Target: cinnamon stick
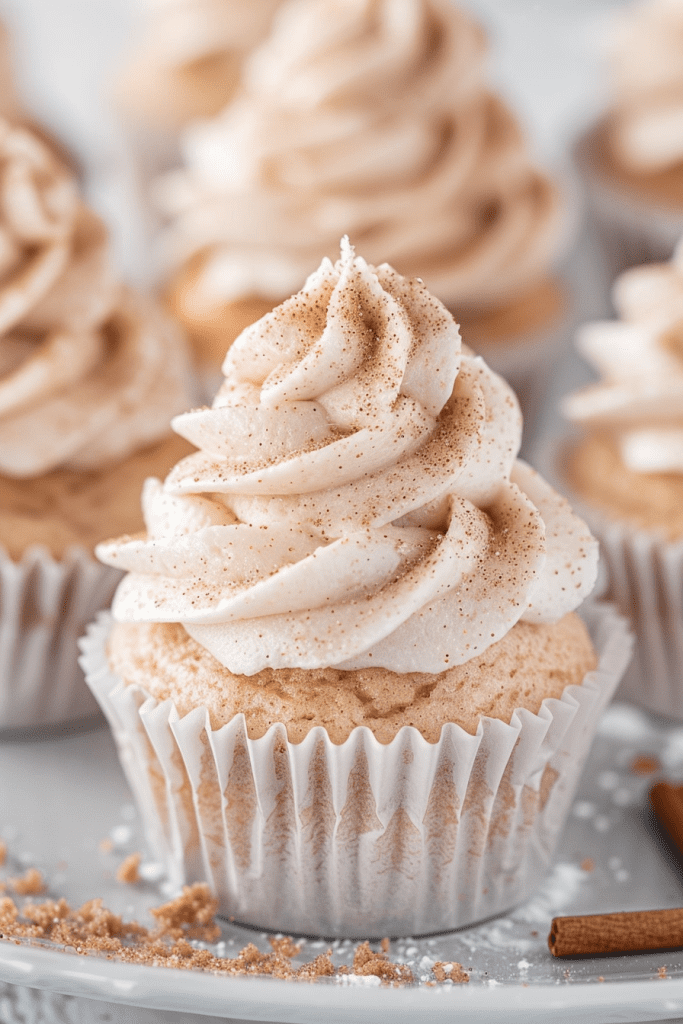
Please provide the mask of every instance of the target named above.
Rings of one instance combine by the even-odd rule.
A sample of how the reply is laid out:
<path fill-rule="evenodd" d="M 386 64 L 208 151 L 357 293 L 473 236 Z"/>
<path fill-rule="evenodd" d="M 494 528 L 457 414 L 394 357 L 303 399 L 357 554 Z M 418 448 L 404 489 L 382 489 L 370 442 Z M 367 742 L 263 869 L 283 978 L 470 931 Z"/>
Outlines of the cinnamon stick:
<path fill-rule="evenodd" d="M 645 911 L 559 917 L 553 919 L 548 940 L 550 952 L 557 957 L 597 956 L 621 953 L 683 948 L 683 909 Z"/>
<path fill-rule="evenodd" d="M 683 856 L 683 788 L 661 780 L 651 788 L 650 795 L 650 801 L 657 821 L 676 847 L 679 853 Z"/>

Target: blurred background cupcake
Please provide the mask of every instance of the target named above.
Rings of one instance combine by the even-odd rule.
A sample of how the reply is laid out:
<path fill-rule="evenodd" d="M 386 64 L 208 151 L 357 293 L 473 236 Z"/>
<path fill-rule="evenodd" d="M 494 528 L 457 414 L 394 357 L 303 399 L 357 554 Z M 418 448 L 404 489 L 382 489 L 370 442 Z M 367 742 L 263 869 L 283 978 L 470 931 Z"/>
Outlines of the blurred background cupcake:
<path fill-rule="evenodd" d="M 0 123 L 0 645 L 0 729 L 49 724 L 90 715 L 95 709 L 77 665 L 76 639 L 95 609 L 109 604 L 117 576 L 102 568 L 91 555 L 95 543 L 115 530 L 139 530 L 138 489 L 147 475 L 167 469 L 182 453 L 182 445 L 169 429 L 169 419 L 192 399 L 191 377 L 184 342 L 179 330 L 161 310 L 122 286 L 110 263 L 107 232 L 101 220 L 81 201 L 73 174 L 46 143 L 28 128 Z"/>
<path fill-rule="evenodd" d="M 577 151 L 580 165 L 588 185 L 595 219 L 612 278 L 626 267 L 652 260 L 668 260 L 683 229 L 683 6 L 679 0 L 640 0 L 615 16 L 608 47 L 611 98 L 608 110 L 580 142 Z"/>
<path fill-rule="evenodd" d="M 535 387 L 541 385 L 566 321 L 567 294 L 556 272 L 566 226 L 559 189 L 534 166 L 516 119 L 487 83 L 485 35 L 477 23 L 447 0 L 319 2 L 295 0 L 282 9 L 270 35 L 245 64 L 242 85 L 233 102 L 215 118 L 189 129 L 182 138 L 186 167 L 163 178 L 156 189 L 157 200 L 173 221 L 165 239 L 169 264 L 174 267 L 167 290 L 170 306 L 189 331 L 203 366 L 217 371 L 228 340 L 303 284 L 308 268 L 333 253 L 342 234 L 348 231 L 372 261 L 385 258 L 403 274 L 420 276 L 462 323 L 470 344 L 510 378 L 529 414 Z"/>
<path fill-rule="evenodd" d="M 578 441 L 561 453 L 561 472 L 581 504 L 582 511 L 600 542 L 612 597 L 632 620 L 637 634 L 636 657 L 621 692 L 654 711 L 683 719 L 683 254 L 680 245 L 671 262 L 634 268 L 624 273 L 615 283 L 613 298 L 619 319 L 587 325 L 578 336 L 578 349 L 600 374 L 600 380 L 564 398 L 563 411 L 582 431 Z"/>
<path fill-rule="evenodd" d="M 149 251 L 161 223 L 146 199 L 150 184 L 158 174 L 180 163 L 179 133 L 187 124 L 216 114 L 231 100 L 237 88 L 245 58 L 264 37 L 282 0 L 137 0 L 137 17 L 132 33 L 137 39 L 128 45 L 129 55 L 113 84 L 113 101 L 120 115 L 131 199 L 141 223 L 141 245 Z"/>

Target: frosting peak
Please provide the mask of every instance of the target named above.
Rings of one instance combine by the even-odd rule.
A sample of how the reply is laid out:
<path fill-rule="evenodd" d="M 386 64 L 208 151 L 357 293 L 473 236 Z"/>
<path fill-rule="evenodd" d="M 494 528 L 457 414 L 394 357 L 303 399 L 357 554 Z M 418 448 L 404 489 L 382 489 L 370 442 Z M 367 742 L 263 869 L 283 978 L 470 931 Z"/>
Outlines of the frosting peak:
<path fill-rule="evenodd" d="M 185 135 L 186 170 L 167 176 L 158 186 L 159 201 L 176 221 L 168 236 L 173 258 L 182 261 L 199 252 L 205 257 L 201 288 L 218 302 L 253 294 L 278 300 L 301 287 L 310 267 L 332 252 L 344 231 L 357 238 L 373 263 L 385 257 L 404 275 L 422 274 L 428 287 L 450 305 L 496 305 L 541 279 L 552 261 L 559 234 L 559 201 L 551 183 L 531 165 L 521 133 L 510 111 L 486 89 L 483 30 L 449 0 L 298 0 L 283 7 L 271 34 L 245 65 L 242 92 L 215 120 L 193 126 Z"/>
<path fill-rule="evenodd" d="M 565 398 L 562 409 L 569 418 L 597 430 L 609 432 L 616 440 L 624 465 L 637 472 L 683 473 L 683 247 L 680 242 L 670 263 L 646 265 L 629 270 L 618 279 L 613 289 L 613 300 L 620 320 L 588 324 L 579 334 L 577 343 L 580 351 L 602 376 L 600 381 Z"/>
<path fill-rule="evenodd" d="M 233 672 L 252 674 L 266 667 L 383 666 L 399 672 L 437 672 L 468 660 L 500 639 L 518 620 L 553 621 L 578 605 L 594 581 L 598 553 L 587 529 L 548 484 L 517 458 L 522 421 L 514 394 L 483 362 L 461 346 L 457 324 L 419 280 L 404 280 L 388 265 L 370 266 L 345 243 L 336 265 L 326 259 L 298 293 L 244 332 L 229 351 L 223 367 L 225 381 L 212 406 L 176 417 L 173 428 L 201 449 L 176 465 L 163 484 L 149 481 L 142 499 L 148 534 L 99 545 L 99 558 L 131 572 L 118 589 L 113 612 L 121 620 L 181 621 L 191 635 Z"/>

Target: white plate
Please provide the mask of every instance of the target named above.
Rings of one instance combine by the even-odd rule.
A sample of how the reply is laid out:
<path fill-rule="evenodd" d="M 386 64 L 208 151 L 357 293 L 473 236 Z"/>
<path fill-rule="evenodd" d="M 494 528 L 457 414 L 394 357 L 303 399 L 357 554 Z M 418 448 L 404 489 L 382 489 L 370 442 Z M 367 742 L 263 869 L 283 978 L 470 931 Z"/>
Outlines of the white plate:
<path fill-rule="evenodd" d="M 592 1022 L 653 1020 L 683 1016 L 683 953 L 558 962 L 547 952 L 546 939 L 552 915 L 683 905 L 683 875 L 652 832 L 645 811 L 648 780 L 631 772 L 633 755 L 656 752 L 672 776 L 683 777 L 683 728 L 647 718 L 636 710 L 618 704 L 606 713 L 552 872 L 536 898 L 510 915 L 459 933 L 393 943 L 392 956 L 411 965 L 423 982 L 429 977 L 428 962 L 456 959 L 472 970 L 469 985 L 394 989 L 355 984 L 282 982 L 267 978 L 218 977 L 203 973 L 144 967 L 24 943 L 0 942 L 0 981 L 126 1005 L 176 1011 L 188 1022 L 189 1014 L 284 1022 L 375 1022 L 378 1012 L 393 1021 L 446 1020 L 525 1022 L 554 1020 Z M 73 905 L 98 895 L 117 913 L 144 920 L 147 908 L 165 898 L 155 883 L 126 886 L 114 882 L 114 869 L 129 851 L 143 849 L 136 815 L 107 729 L 30 742 L 0 743 L 0 836 L 6 840 L 12 856 L 10 873 L 35 864 L 45 872 L 53 895 L 64 895 Z M 233 955 L 249 940 L 268 950 L 266 935 L 226 923 L 224 927 L 225 956 Z M 335 943 L 334 962 L 349 962 L 354 944 Z M 308 941 L 301 955 L 309 960 L 328 944 Z M 107 837 L 117 842 L 113 852 L 102 853 L 98 844 Z M 592 872 L 581 868 L 587 857 L 595 863 Z M 660 967 L 666 967 L 666 979 L 659 978 Z"/>

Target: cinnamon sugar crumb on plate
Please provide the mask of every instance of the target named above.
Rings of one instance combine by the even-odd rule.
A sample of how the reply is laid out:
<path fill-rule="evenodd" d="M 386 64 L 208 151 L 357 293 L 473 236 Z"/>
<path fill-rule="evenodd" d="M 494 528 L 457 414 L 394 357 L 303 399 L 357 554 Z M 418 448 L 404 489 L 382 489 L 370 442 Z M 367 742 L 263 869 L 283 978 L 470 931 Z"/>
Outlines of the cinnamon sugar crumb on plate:
<path fill-rule="evenodd" d="M 0 867 L 2 867 L 5 863 L 7 855 L 7 845 L 4 841 L 0 840 Z"/>
<path fill-rule="evenodd" d="M 45 891 L 45 885 L 42 874 L 35 868 L 29 868 L 23 876 L 9 879 L 9 884 L 13 891 L 19 895 L 36 895 Z"/>
<path fill-rule="evenodd" d="M 80 955 L 101 955 L 124 962 L 189 970 L 201 970 L 220 975 L 265 975 L 288 980 L 312 980 L 346 976 L 377 977 L 383 985 L 411 984 L 415 979 L 408 965 L 391 962 L 383 949 L 388 947 L 388 941 L 382 943 L 382 951 L 373 951 L 367 941 L 356 946 L 352 967 L 334 967 L 331 948 L 300 966 L 292 962 L 303 947 L 290 936 L 269 936 L 272 952 L 262 953 L 254 943 L 249 943 L 232 958 L 218 956 L 209 950 L 192 945 L 190 940 L 212 942 L 220 937 L 220 929 L 214 919 L 216 901 L 206 884 L 199 883 L 184 887 L 180 896 L 149 911 L 158 923 L 151 930 L 133 921 L 127 922 L 104 906 L 101 899 L 92 899 L 75 910 L 63 899 L 49 899 L 40 904 L 27 903 L 21 909 L 9 895 L 0 899 L 0 938 L 7 941 L 36 940 L 52 942 Z M 470 980 L 459 964 L 438 962 L 433 969 L 437 980 L 460 982 Z M 42 875 L 35 869 L 29 869 L 29 884 L 37 878 L 43 886 Z"/>
<path fill-rule="evenodd" d="M 141 860 L 141 854 L 137 852 L 132 853 L 123 860 L 116 871 L 116 877 L 117 881 L 127 884 L 136 884 L 140 879 L 139 867 Z"/>

